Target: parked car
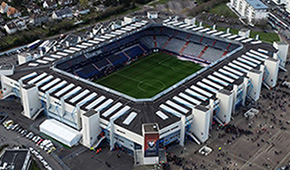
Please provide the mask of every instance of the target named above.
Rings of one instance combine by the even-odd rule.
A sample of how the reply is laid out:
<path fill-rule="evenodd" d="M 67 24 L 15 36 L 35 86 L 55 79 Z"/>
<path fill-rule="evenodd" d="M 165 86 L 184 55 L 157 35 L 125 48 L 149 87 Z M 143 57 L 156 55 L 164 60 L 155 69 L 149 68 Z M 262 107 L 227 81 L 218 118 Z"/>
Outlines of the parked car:
<path fill-rule="evenodd" d="M 18 126 L 19 128 L 19 124 L 16 124 L 10 129 L 14 131 Z"/>
<path fill-rule="evenodd" d="M 6 129 L 9 125 L 10 125 L 14 123 L 13 120 L 8 120 L 4 122 L 3 125 Z"/>

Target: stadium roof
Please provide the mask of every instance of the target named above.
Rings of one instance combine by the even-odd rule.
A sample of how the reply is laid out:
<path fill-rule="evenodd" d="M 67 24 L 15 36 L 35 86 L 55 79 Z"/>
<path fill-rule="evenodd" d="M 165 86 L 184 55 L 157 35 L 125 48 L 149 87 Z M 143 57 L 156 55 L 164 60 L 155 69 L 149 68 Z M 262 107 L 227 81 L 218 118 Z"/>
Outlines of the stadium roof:
<path fill-rule="evenodd" d="M 62 60 L 70 57 L 69 51 L 55 51 L 48 56 L 55 59 L 55 61 L 49 61 L 46 64 L 42 63 L 38 66 L 28 69 L 28 63 L 17 67 L 14 75 L 10 77 L 16 80 L 22 77 L 24 84 L 28 83 L 38 85 L 40 92 L 49 92 L 51 96 L 59 99 L 64 96 L 66 102 L 74 106 L 78 104 L 80 108 L 91 113 L 93 110 L 100 111 L 101 118 L 106 120 L 115 119 L 116 124 L 139 134 L 142 134 L 141 123 L 148 123 L 157 122 L 161 130 L 165 126 L 175 123 L 179 120 L 181 115 L 190 116 L 189 110 L 194 106 L 200 105 L 207 105 L 210 99 L 215 99 L 216 91 L 224 89 L 230 91 L 236 83 L 238 85 L 244 81 L 238 77 L 246 75 L 248 71 L 259 67 L 259 63 L 263 63 L 265 58 L 273 56 L 271 53 L 277 51 L 269 44 L 265 43 L 251 44 L 256 40 L 244 38 L 239 36 L 228 35 L 223 38 L 221 36 L 228 33 L 212 31 L 207 29 L 204 33 L 196 32 L 186 29 L 180 29 L 180 25 L 175 22 L 175 26 L 169 27 L 177 27 L 178 30 L 186 30 L 186 33 L 196 34 L 202 36 L 208 36 L 214 39 L 223 40 L 233 43 L 243 43 L 243 48 L 230 56 L 221 60 L 217 63 L 184 83 L 183 86 L 176 87 L 174 90 L 164 95 L 152 102 L 143 102 L 137 103 L 126 98 L 117 95 L 91 84 L 83 82 L 77 77 L 70 77 L 55 71 L 49 67 L 54 62 Z M 66 47 L 67 49 L 82 52 L 82 48 L 86 49 L 91 47 L 84 47 L 80 44 L 88 43 L 93 44 L 91 48 L 97 49 L 102 47 L 107 41 L 97 36 L 86 42 L 80 42 L 75 46 Z M 69 131 L 64 138 L 65 143 L 72 144 L 68 141 L 78 135 Z M 247 42 L 238 42 L 243 40 L 247 40 Z M 122 33 L 121 37 L 128 34 Z M 202 26 L 199 30 L 205 30 Z M 115 41 L 113 38 L 108 41 Z M 118 41 L 121 41 L 118 35 Z M 35 61 L 31 61 L 30 63 L 35 63 Z M 56 134 L 52 133 L 52 135 L 62 135 Z M 94 41 L 100 42 L 95 44 Z M 103 35 L 109 34 L 105 32 Z M 113 30 L 116 32 L 119 30 Z"/>

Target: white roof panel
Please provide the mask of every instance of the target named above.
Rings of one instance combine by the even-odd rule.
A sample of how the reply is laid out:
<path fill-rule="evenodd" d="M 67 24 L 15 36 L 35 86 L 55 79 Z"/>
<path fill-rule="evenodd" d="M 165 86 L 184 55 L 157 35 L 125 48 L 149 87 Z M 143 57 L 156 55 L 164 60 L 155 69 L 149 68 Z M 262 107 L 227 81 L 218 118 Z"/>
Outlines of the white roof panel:
<path fill-rule="evenodd" d="M 81 98 L 89 93 L 90 91 L 86 89 L 87 90 L 85 90 L 71 99 L 70 102 L 73 103 L 74 103 Z"/>
<path fill-rule="evenodd" d="M 131 107 L 127 106 L 126 106 L 121 109 L 110 118 L 111 119 L 113 120 L 121 116 L 131 109 Z"/>
<path fill-rule="evenodd" d="M 53 79 L 53 77 L 54 76 L 50 75 L 46 77 L 40 81 L 35 84 L 37 86 L 39 86 L 46 82 L 48 82 L 48 81 Z"/>
<path fill-rule="evenodd" d="M 43 60 L 46 60 L 51 62 L 55 60 L 54 58 L 46 57 L 44 57 Z"/>
<path fill-rule="evenodd" d="M 208 98 L 190 89 L 186 89 L 185 92 L 186 92 L 192 96 L 196 97 L 204 101 L 208 100 L 206 99 Z"/>
<path fill-rule="evenodd" d="M 210 28 L 206 28 L 201 30 L 197 31 L 202 33 L 210 30 Z"/>
<path fill-rule="evenodd" d="M 128 125 L 132 122 L 137 115 L 137 113 L 133 112 L 131 112 L 127 118 L 123 121 L 123 124 Z"/>
<path fill-rule="evenodd" d="M 110 108 L 108 110 L 103 113 L 102 112 L 102 116 L 107 117 L 111 114 L 116 110 L 122 106 L 123 104 L 119 102 L 117 103 Z"/>
<path fill-rule="evenodd" d="M 241 57 L 248 60 L 253 62 L 257 64 L 260 64 L 262 62 L 260 61 L 259 61 L 255 59 L 254 59 L 251 57 L 245 56 L 247 55 L 242 55 Z"/>
<path fill-rule="evenodd" d="M 65 56 L 70 55 L 68 53 L 60 52 L 55 53 L 58 55 Z"/>
<path fill-rule="evenodd" d="M 224 86 L 228 86 L 230 84 L 218 78 L 211 75 L 209 75 L 208 78 L 214 81 L 224 85 Z"/>
<path fill-rule="evenodd" d="M 29 63 L 28 66 L 31 67 L 35 67 L 39 65 L 38 63 Z"/>
<path fill-rule="evenodd" d="M 80 51 L 82 49 L 74 47 L 71 47 L 68 49 L 76 51 Z"/>
<path fill-rule="evenodd" d="M 34 77 L 38 75 L 36 72 L 32 72 L 34 73 L 31 73 L 20 78 L 22 80 L 23 80 Z"/>
<path fill-rule="evenodd" d="M 196 87 L 198 86 L 192 85 L 191 88 L 192 89 L 207 96 L 210 97 L 214 94 L 212 94 L 204 90 L 201 90 L 203 89 Z"/>
<path fill-rule="evenodd" d="M 203 29 L 205 27 L 200 26 L 199 27 L 193 28 L 192 31 L 197 31 Z"/>
<path fill-rule="evenodd" d="M 191 108 L 194 108 L 196 104 L 193 104 L 186 101 L 177 96 L 174 96 L 173 99 L 174 100 L 179 103 Z"/>
<path fill-rule="evenodd" d="M 244 72 L 247 73 L 248 73 L 248 70 L 245 69 L 241 67 L 236 65 L 237 64 L 229 63 L 228 66 L 232 67 L 239 70 Z"/>
<path fill-rule="evenodd" d="M 181 117 L 182 115 L 182 114 L 175 110 L 163 104 L 161 104 L 160 107 L 161 108 L 166 111 L 178 117 Z"/>
<path fill-rule="evenodd" d="M 94 40 L 102 42 L 105 41 L 105 40 L 101 38 L 95 37 Z"/>
<path fill-rule="evenodd" d="M 63 86 L 67 84 L 67 80 L 66 82 L 65 80 L 61 82 L 56 85 L 52 88 L 52 87 L 49 89 L 48 93 L 51 93 L 58 89 L 63 87 Z"/>
<path fill-rule="evenodd" d="M 178 95 L 193 103 L 197 105 L 198 105 L 202 102 L 200 101 L 195 99 L 183 93 L 181 93 Z"/>
<path fill-rule="evenodd" d="M 98 95 L 94 92 L 95 93 L 92 93 L 81 101 L 79 102 L 80 106 L 81 106 L 92 100 L 93 98 L 97 96 Z"/>
<path fill-rule="evenodd" d="M 87 106 L 86 107 L 87 110 L 90 110 L 91 109 L 101 102 L 107 98 L 103 96 L 102 96 L 100 97 L 93 102 L 91 103 Z"/>
<path fill-rule="evenodd" d="M 217 93 L 219 91 L 217 90 L 216 89 L 201 82 L 198 82 L 197 85 L 199 85 L 199 86 L 204 88 L 214 93 Z"/>
<path fill-rule="evenodd" d="M 231 69 L 233 68 L 226 66 L 222 67 L 226 70 L 227 70 L 236 74 L 240 76 L 243 76 L 243 73 L 240 72 L 235 69 Z"/>
<path fill-rule="evenodd" d="M 236 60 L 235 60 L 231 62 L 233 62 L 233 63 L 245 68 L 249 70 L 250 70 L 253 68 L 251 67 Z"/>
<path fill-rule="evenodd" d="M 44 60 L 38 59 L 35 61 L 42 64 L 48 64 L 49 62 Z"/>
<path fill-rule="evenodd" d="M 47 84 L 40 89 L 43 90 L 44 90 L 44 91 L 51 87 L 53 85 L 57 83 L 62 79 L 59 78 L 57 78 Z"/>
<path fill-rule="evenodd" d="M 163 120 L 165 120 L 169 118 L 168 116 L 161 111 L 158 111 L 154 113 L 158 116 Z"/>
<path fill-rule="evenodd" d="M 82 88 L 79 86 L 73 89 L 73 90 L 69 92 L 65 95 L 64 94 L 64 99 L 66 99 L 75 94 L 79 92 Z"/>
<path fill-rule="evenodd" d="M 240 57 L 236 59 L 238 60 L 249 65 L 253 67 L 256 67 L 258 65 L 256 64 L 255 64 L 247 60 Z"/>
<path fill-rule="evenodd" d="M 47 72 L 46 74 L 45 72 L 41 74 L 32 79 L 33 80 L 28 81 L 28 84 L 33 84 L 46 76 L 47 76 Z"/>
<path fill-rule="evenodd" d="M 249 52 L 246 52 L 246 56 L 247 55 L 256 59 L 261 60 L 259 61 L 264 61 L 265 59 L 266 58 L 259 57 L 259 56 Z"/>
<path fill-rule="evenodd" d="M 227 37 L 227 39 L 232 39 L 238 37 L 238 35 L 234 34 L 234 35 Z"/>
<path fill-rule="evenodd" d="M 217 72 L 214 72 L 213 74 L 220 78 L 221 78 L 231 83 L 235 82 L 234 81 L 234 80 Z"/>
<path fill-rule="evenodd" d="M 219 37 L 224 38 L 231 35 L 231 33 L 227 33 L 222 35 Z"/>
<path fill-rule="evenodd" d="M 270 58 L 268 56 L 262 53 L 258 52 L 254 50 L 250 50 L 250 52 L 255 54 L 265 59 Z"/>
<path fill-rule="evenodd" d="M 72 84 L 70 84 L 64 88 L 56 93 L 55 96 L 59 97 L 61 95 L 66 92 L 70 89 L 74 87 L 76 85 Z"/>
<path fill-rule="evenodd" d="M 62 56 L 54 54 L 49 55 L 54 58 L 60 59 L 61 57 L 62 59 Z"/>
<path fill-rule="evenodd" d="M 95 111 L 100 111 L 109 106 L 113 101 L 112 99 L 109 99 L 107 100 L 95 109 Z"/>
<path fill-rule="evenodd" d="M 179 111 L 183 112 L 184 113 L 188 113 L 189 111 L 189 110 L 183 107 L 182 107 L 179 105 L 169 100 L 168 99 L 165 103 L 169 105 Z"/>
<path fill-rule="evenodd" d="M 218 70 L 218 71 L 233 78 L 236 79 L 240 78 L 238 77 L 240 76 L 238 76 L 233 73 L 231 73 L 221 68 Z"/>
<path fill-rule="evenodd" d="M 205 78 L 203 78 L 202 81 L 210 85 L 215 87 L 220 90 L 223 89 L 223 86 L 220 86 L 220 85 L 209 80 Z"/>
<path fill-rule="evenodd" d="M 243 43 L 247 43 L 253 40 L 252 38 L 250 38 L 240 41 Z"/>
<path fill-rule="evenodd" d="M 73 54 L 74 52 L 75 54 L 75 51 L 67 49 L 65 49 L 64 52 Z"/>
<path fill-rule="evenodd" d="M 217 32 L 211 35 L 215 36 L 218 36 L 224 33 L 223 31 L 218 31 L 220 32 Z"/>
<path fill-rule="evenodd" d="M 217 32 L 217 30 L 213 30 L 206 32 L 206 34 L 212 34 Z"/>
<path fill-rule="evenodd" d="M 245 37 L 239 37 L 234 40 L 236 41 L 240 41 L 247 38 Z"/>

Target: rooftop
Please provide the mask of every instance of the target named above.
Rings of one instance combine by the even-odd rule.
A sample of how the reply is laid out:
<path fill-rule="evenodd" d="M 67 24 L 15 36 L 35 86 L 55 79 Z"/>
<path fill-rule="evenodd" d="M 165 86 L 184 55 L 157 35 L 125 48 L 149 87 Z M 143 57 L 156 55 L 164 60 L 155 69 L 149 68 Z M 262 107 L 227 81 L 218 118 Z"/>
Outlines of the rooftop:
<path fill-rule="evenodd" d="M 245 0 L 255 9 L 268 9 L 268 7 L 263 3 L 259 0 Z"/>

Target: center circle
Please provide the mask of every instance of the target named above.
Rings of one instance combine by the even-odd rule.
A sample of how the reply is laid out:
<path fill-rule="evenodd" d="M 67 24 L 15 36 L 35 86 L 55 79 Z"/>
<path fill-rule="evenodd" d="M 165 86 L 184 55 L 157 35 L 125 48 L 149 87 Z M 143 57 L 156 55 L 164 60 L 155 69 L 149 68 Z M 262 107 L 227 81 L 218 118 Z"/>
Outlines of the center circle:
<path fill-rule="evenodd" d="M 166 86 L 162 81 L 154 79 L 149 79 L 141 81 L 138 84 L 138 88 L 142 91 L 146 92 L 151 91 L 159 91 L 165 89 Z"/>

